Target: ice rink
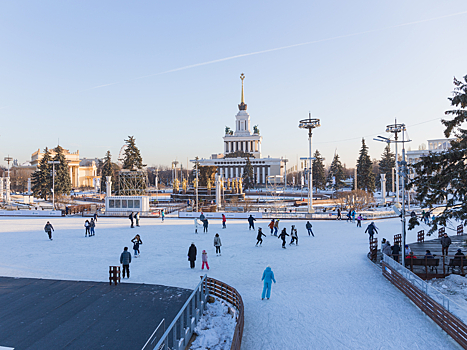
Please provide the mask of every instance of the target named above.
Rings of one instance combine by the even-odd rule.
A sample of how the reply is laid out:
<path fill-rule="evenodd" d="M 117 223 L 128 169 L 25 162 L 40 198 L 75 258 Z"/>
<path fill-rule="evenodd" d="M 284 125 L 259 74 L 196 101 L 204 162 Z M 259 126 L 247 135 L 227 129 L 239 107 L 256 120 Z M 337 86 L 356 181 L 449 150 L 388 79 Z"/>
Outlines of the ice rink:
<path fill-rule="evenodd" d="M 280 240 L 269 233 L 268 220 L 258 220 L 255 227 L 262 227 L 266 236 L 262 247 L 255 247 L 257 231 L 249 231 L 246 220 L 227 221 L 227 229 L 222 229 L 221 220 L 211 220 L 208 233 L 194 234 L 193 219 L 166 218 L 163 224 L 160 219 L 141 219 L 141 227 L 131 229 L 127 218 L 98 218 L 95 237 L 84 237 L 84 217 L 55 218 L 50 220 L 54 227 L 53 241 L 49 241 L 43 229 L 47 218 L 0 218 L 0 240 L 2 248 L 0 263 L 0 275 L 5 276 L 94 281 L 108 281 L 108 266 L 119 264 L 119 257 L 125 245 L 132 249 L 131 239 L 138 233 L 142 238 L 141 257 L 132 260 L 130 281 L 136 283 L 160 284 L 191 289 L 197 285 L 201 274 L 201 251 L 207 249 L 210 268 L 208 275 L 235 287 L 242 295 L 245 305 L 245 324 L 242 347 L 246 350 L 295 349 L 461 349 L 458 345 L 417 308 L 399 291 L 382 276 L 381 271 L 367 259 L 368 236 L 364 231 L 369 222 L 364 222 L 362 229 L 344 221 L 312 221 L 315 238 L 306 234 L 305 221 L 280 220 L 280 229 L 286 227 L 289 234 L 292 223 L 298 227 L 299 246 L 289 246 L 290 236 L 287 241 L 287 249 L 282 249 Z M 379 242 L 384 237 L 392 242 L 394 233 L 400 233 L 400 219 L 376 220 Z M 273 286 L 270 300 L 261 300 L 262 285 L 261 277 L 266 265 L 271 265 L 277 281 Z M 196 269 L 190 269 L 187 254 L 191 242 L 195 242 L 198 250 Z M 222 256 L 216 256 L 212 240 L 217 231 L 222 239 Z M 407 242 L 416 241 L 416 232 L 409 232 Z"/>

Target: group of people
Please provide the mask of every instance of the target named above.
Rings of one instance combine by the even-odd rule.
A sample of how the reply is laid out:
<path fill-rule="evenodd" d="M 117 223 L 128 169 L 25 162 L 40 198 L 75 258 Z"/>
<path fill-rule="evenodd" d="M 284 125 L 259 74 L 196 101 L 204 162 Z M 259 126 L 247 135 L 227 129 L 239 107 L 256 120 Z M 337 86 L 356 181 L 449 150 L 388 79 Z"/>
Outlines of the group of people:
<path fill-rule="evenodd" d="M 208 227 L 209 223 L 207 218 L 204 214 L 203 211 L 200 215 L 199 219 L 202 223 L 203 227 L 203 232 L 206 233 L 208 232 Z M 199 225 L 198 218 L 195 218 L 194 220 L 195 230 L 195 234 L 199 233 L 198 232 L 198 227 Z M 225 228 L 225 223 L 223 220 L 223 228 Z M 224 221 L 225 217 L 223 214 L 223 219 Z"/>
<path fill-rule="evenodd" d="M 85 229 L 85 237 L 89 236 L 94 236 L 95 234 L 96 219 L 95 221 L 94 218 L 91 218 L 91 220 L 86 220 L 84 225 Z"/>
<path fill-rule="evenodd" d="M 136 221 L 136 225 L 137 227 L 141 226 L 139 224 L 140 220 L 140 216 L 139 212 L 133 213 L 135 212 L 131 212 L 130 216 L 129 214 L 129 219 L 131 223 L 131 228 L 134 228 L 134 224 Z"/>
<path fill-rule="evenodd" d="M 188 260 L 190 263 L 190 268 L 193 269 L 195 268 L 195 264 L 197 256 L 197 250 L 196 246 L 194 242 L 192 242 L 188 250 Z M 221 247 L 222 245 L 220 237 L 218 233 L 216 233 L 214 239 L 214 246 L 216 249 L 216 256 L 220 256 L 221 254 Z M 206 250 L 202 250 L 202 265 L 201 269 L 204 270 L 205 265 L 208 271 L 209 269 L 208 258 Z"/>

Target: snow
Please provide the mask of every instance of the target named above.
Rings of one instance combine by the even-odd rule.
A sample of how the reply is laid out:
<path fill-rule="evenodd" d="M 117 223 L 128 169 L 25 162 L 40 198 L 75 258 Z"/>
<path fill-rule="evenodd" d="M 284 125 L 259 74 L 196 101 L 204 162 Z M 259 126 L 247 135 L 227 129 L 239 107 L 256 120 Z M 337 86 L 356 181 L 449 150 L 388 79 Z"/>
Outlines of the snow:
<path fill-rule="evenodd" d="M 228 312 L 231 306 L 227 303 L 216 298 L 214 303 L 208 303 L 204 312 L 195 330 L 197 336 L 190 348 L 192 350 L 200 350 L 204 349 L 219 350 L 229 350 L 231 346 L 234 331 L 236 323 L 233 315 Z"/>
<path fill-rule="evenodd" d="M 7 218 L 0 218 L 0 243 L 3 248 L 0 261 L 0 275 L 7 276 L 97 281 L 108 281 L 108 266 L 117 265 L 124 246 L 132 247 L 130 240 L 138 233 L 142 238 L 141 257 L 132 260 L 130 282 L 160 284 L 192 289 L 198 284 L 201 276 L 201 251 L 207 249 L 210 268 L 208 275 L 235 287 L 242 296 L 245 307 L 245 324 L 242 346 L 243 350 L 298 349 L 461 349 L 457 344 L 384 277 L 379 269 L 367 259 L 368 235 L 364 233 L 367 222 L 360 228 L 344 221 L 312 221 L 315 238 L 305 234 L 305 221 L 293 220 L 280 220 L 280 229 L 285 226 L 289 232 L 292 224 L 298 227 L 299 245 L 281 249 L 281 241 L 269 235 L 268 220 L 257 220 L 254 225 L 262 227 L 266 236 L 262 247 L 255 247 L 257 232 L 249 231 L 246 220 L 227 220 L 227 229 L 222 229 L 221 220 L 211 220 L 208 234 L 194 234 L 193 220 L 166 218 L 163 224 L 160 219 L 141 219 L 141 227 L 130 229 L 128 218 L 98 218 L 95 237 L 84 237 L 84 217 L 50 218 L 55 229 L 53 241 L 49 241 L 43 229 L 47 218 Z M 401 231 L 399 218 L 375 221 L 380 233 L 377 237 L 393 240 L 393 235 Z M 271 300 L 261 300 L 262 285 L 261 277 L 266 265 L 271 265 L 277 283 L 272 285 Z M 196 269 L 190 269 L 187 254 L 190 243 L 194 241 L 198 249 Z M 217 231 L 222 239 L 222 256 L 216 256 L 212 240 Z M 408 234 L 408 242 L 416 241 L 416 229 Z"/>

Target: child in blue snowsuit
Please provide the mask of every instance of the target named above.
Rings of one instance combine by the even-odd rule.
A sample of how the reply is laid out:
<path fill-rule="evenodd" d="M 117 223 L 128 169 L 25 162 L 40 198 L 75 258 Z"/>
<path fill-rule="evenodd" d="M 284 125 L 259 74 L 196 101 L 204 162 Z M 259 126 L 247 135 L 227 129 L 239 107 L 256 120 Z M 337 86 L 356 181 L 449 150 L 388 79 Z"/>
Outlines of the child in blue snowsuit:
<path fill-rule="evenodd" d="M 262 300 L 264 300 L 265 295 L 269 300 L 271 292 L 272 282 L 276 283 L 276 281 L 274 277 L 274 273 L 272 271 L 270 266 L 266 266 L 268 267 L 263 271 L 262 281 L 264 281 L 262 296 Z"/>

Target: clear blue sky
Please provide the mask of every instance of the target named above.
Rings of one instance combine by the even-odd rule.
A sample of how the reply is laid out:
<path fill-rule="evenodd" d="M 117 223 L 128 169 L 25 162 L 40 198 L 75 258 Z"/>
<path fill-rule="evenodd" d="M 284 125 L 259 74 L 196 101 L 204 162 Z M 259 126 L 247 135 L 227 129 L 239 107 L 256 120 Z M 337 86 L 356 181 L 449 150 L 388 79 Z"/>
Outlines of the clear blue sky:
<path fill-rule="evenodd" d="M 120 148 L 128 135 L 134 135 L 147 165 L 168 165 L 176 158 L 184 162 L 197 156 L 206 158 L 223 150 L 222 138 L 225 125 L 233 127 L 240 96 L 240 74 L 245 73 L 245 98 L 253 125 L 258 124 L 263 138 L 263 156 L 288 157 L 291 165 L 308 152 L 306 132 L 298 129 L 298 121 L 311 112 L 323 125 L 314 132 L 313 148 L 320 150 L 328 164 L 336 150 L 348 167 L 353 167 L 361 144 L 361 137 L 365 136 L 372 158 L 380 158 L 384 144 L 372 141 L 373 135 L 385 135 L 385 126 L 396 119 L 407 124 L 413 150 L 428 139 L 443 137 L 443 126 L 434 118 L 442 118 L 449 105 L 453 76 L 460 78 L 467 74 L 467 2 L 459 0 L 369 1 L 234 1 L 176 1 L 166 2 L 144 1 L 4 1 L 0 2 L 0 157 L 9 155 L 24 163 L 37 148 L 54 147 L 59 139 L 62 146 L 73 151 L 79 150 L 81 157 L 103 157 L 109 149 L 116 160 Z M 224 60 L 229 57 L 300 44 L 307 44 Z M 177 69 L 211 61 L 215 62 L 184 69 Z"/>

